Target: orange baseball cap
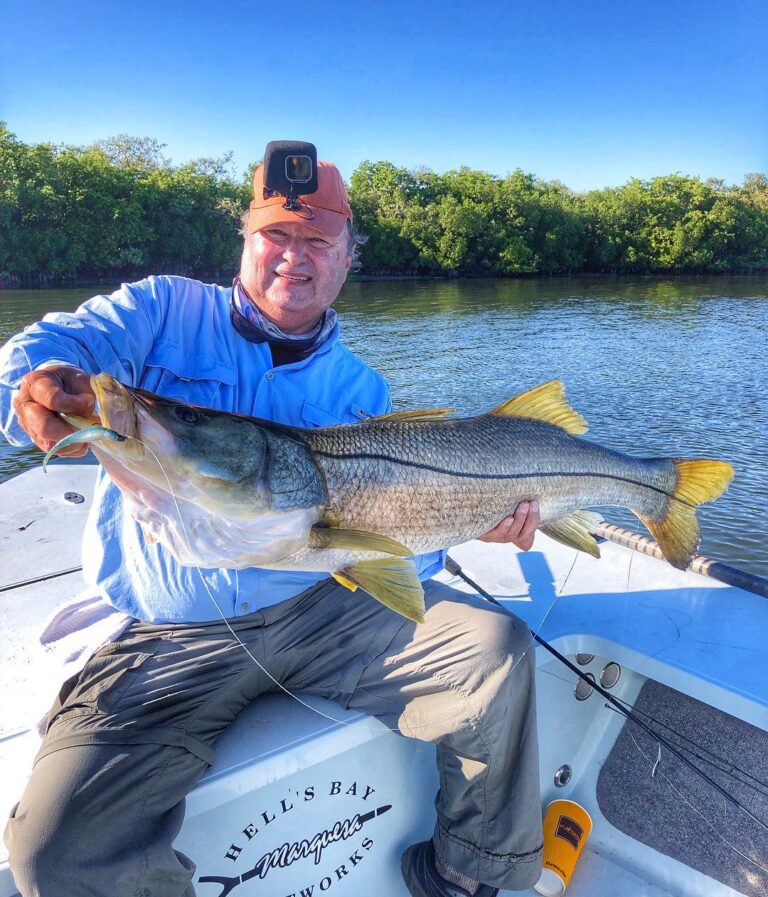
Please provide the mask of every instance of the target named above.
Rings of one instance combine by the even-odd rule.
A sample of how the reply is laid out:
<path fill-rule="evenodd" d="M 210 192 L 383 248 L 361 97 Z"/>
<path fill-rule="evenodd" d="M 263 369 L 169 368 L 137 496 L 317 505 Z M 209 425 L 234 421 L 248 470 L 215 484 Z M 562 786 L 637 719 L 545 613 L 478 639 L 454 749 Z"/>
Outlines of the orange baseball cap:
<path fill-rule="evenodd" d="M 317 161 L 318 190 L 312 194 L 300 195 L 300 207 L 296 210 L 284 209 L 285 197 L 277 195 L 264 198 L 264 166 L 260 165 L 254 172 L 253 178 L 254 198 L 249 206 L 248 232 L 252 233 L 274 224 L 293 222 L 302 222 L 321 233 L 334 238 L 340 234 L 347 220 L 351 222 L 353 217 L 344 183 L 338 168 L 330 161 Z"/>

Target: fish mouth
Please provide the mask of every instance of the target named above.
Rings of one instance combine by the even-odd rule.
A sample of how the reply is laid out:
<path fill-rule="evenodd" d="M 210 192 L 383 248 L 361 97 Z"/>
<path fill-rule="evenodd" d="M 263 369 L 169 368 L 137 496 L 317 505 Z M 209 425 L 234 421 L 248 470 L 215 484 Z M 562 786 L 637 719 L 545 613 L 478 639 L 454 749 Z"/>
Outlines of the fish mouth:
<path fill-rule="evenodd" d="M 138 417 L 136 403 L 141 401 L 141 396 L 130 390 L 106 372 L 91 377 L 90 384 L 96 397 L 95 412 L 98 416 L 97 421 L 105 428 L 116 432 L 127 439 L 118 445 L 121 457 L 133 460 L 142 460 L 145 454 L 145 450 L 140 438 Z"/>

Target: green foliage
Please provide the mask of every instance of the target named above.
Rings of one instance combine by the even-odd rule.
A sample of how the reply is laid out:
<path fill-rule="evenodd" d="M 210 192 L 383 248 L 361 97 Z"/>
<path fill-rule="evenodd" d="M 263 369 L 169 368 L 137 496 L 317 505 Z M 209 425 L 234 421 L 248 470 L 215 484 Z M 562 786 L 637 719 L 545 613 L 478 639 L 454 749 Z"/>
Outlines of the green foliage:
<path fill-rule="evenodd" d="M 764 175 L 748 175 L 742 187 L 730 187 L 715 179 L 706 180 L 676 174 L 644 181 L 634 179 L 622 187 L 590 192 L 584 196 L 588 236 L 585 263 L 586 270 L 635 271 L 673 271 L 708 272 L 732 270 L 748 271 L 768 268 L 768 183 Z"/>
<path fill-rule="evenodd" d="M 740 187 L 678 174 L 646 180 L 632 179 L 623 186 L 579 194 L 556 181 L 549 183 L 519 169 L 502 178 L 465 167 L 439 175 L 427 169 L 408 170 L 389 163 L 364 161 L 351 176 L 349 193 L 357 230 L 370 238 L 360 253 L 363 272 L 496 275 L 552 274 L 565 272 L 750 271 L 768 268 L 768 178 L 763 174 L 748 174 Z M 163 154 L 164 146 L 154 139 L 119 135 L 88 147 L 24 144 L 0 121 L 0 276 L 30 283 L 51 278 L 137 276 L 152 272 L 224 277 L 236 271 L 241 245 L 238 219 L 249 203 L 253 165 L 240 181 L 233 175 L 231 154 L 174 166 Z"/>
<path fill-rule="evenodd" d="M 363 269 L 385 272 L 458 273 L 481 275 L 553 274 L 567 272 L 634 272 L 753 270 L 768 268 L 768 181 L 764 175 L 748 175 L 742 187 L 728 187 L 722 182 L 675 174 L 646 181 L 633 179 L 621 187 L 578 194 L 557 181 L 548 183 L 518 169 L 503 179 L 467 167 L 439 175 L 427 170 L 409 171 L 386 162 L 364 162 L 351 177 L 351 197 L 358 227 L 371 237 L 362 254 Z"/>
<path fill-rule="evenodd" d="M 405 169 L 398 168 L 387 162 L 370 163 L 364 160 L 352 175 L 350 183 L 350 202 L 354 215 L 355 227 L 369 238 L 360 255 L 361 265 L 368 270 L 386 270 L 409 271 L 416 269 L 419 250 L 402 231 L 404 218 L 407 211 L 417 205 L 418 182 L 415 176 Z"/>
<path fill-rule="evenodd" d="M 162 154 L 162 145 L 150 138 L 134 138 L 123 135 L 86 147 L 23 144 L 0 122 L 0 275 L 28 282 L 51 279 L 149 273 L 214 274 L 236 270 L 242 243 L 238 233 L 240 211 L 248 205 L 249 189 L 232 179 L 230 154 L 219 159 L 200 159 L 182 166 L 173 166 Z"/>

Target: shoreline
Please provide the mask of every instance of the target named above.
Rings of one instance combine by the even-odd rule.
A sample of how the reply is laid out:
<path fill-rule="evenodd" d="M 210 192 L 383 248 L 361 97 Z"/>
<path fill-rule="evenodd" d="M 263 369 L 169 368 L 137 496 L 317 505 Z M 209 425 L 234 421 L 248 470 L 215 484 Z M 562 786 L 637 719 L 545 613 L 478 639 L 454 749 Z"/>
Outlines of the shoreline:
<path fill-rule="evenodd" d="M 458 274 L 350 274 L 346 283 L 357 282 L 422 280 L 435 281 L 471 281 L 480 280 L 511 281 L 520 280 L 524 281 L 566 279 L 637 279 L 704 278 L 727 277 L 763 277 L 768 275 L 768 268 L 751 271 L 736 270 L 728 271 L 706 272 L 671 271 L 661 272 L 568 272 L 548 274 L 542 273 L 503 275 L 462 273 Z"/>
<path fill-rule="evenodd" d="M 346 284 L 369 282 L 404 281 L 420 281 L 443 282 L 490 280 L 497 281 L 521 281 L 582 280 L 594 279 L 605 280 L 646 279 L 650 280 L 714 278 L 725 277 L 744 278 L 768 276 L 768 268 L 751 271 L 737 270 L 710 272 L 669 271 L 657 272 L 588 272 L 580 271 L 548 274 L 539 273 L 504 275 L 461 273 L 424 274 L 412 273 L 351 273 L 347 279 Z M 105 276 L 100 279 L 93 278 L 71 279 L 32 285 L 0 280 L 0 293 L 12 291 L 34 291 L 78 289 L 88 287 L 102 287 L 109 284 L 134 282 L 150 275 L 137 273 L 126 275 Z M 219 278 L 203 275 L 193 278 L 209 283 L 223 283 L 229 280 L 229 276 Z M 178 276 L 191 277 L 188 273 Z"/>

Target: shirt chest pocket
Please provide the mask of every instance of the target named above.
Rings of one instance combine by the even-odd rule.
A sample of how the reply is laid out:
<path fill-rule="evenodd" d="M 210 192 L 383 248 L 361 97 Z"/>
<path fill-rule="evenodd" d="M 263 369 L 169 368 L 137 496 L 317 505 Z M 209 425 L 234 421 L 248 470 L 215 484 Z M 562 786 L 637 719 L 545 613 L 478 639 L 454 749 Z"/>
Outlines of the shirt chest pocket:
<path fill-rule="evenodd" d="M 237 381 L 237 375 L 234 367 L 210 356 L 184 353 L 179 347 L 163 343 L 157 343 L 147 357 L 141 379 L 140 387 L 177 400 L 199 405 L 216 407 L 220 404 L 218 400 L 223 387 L 233 387 Z"/>

